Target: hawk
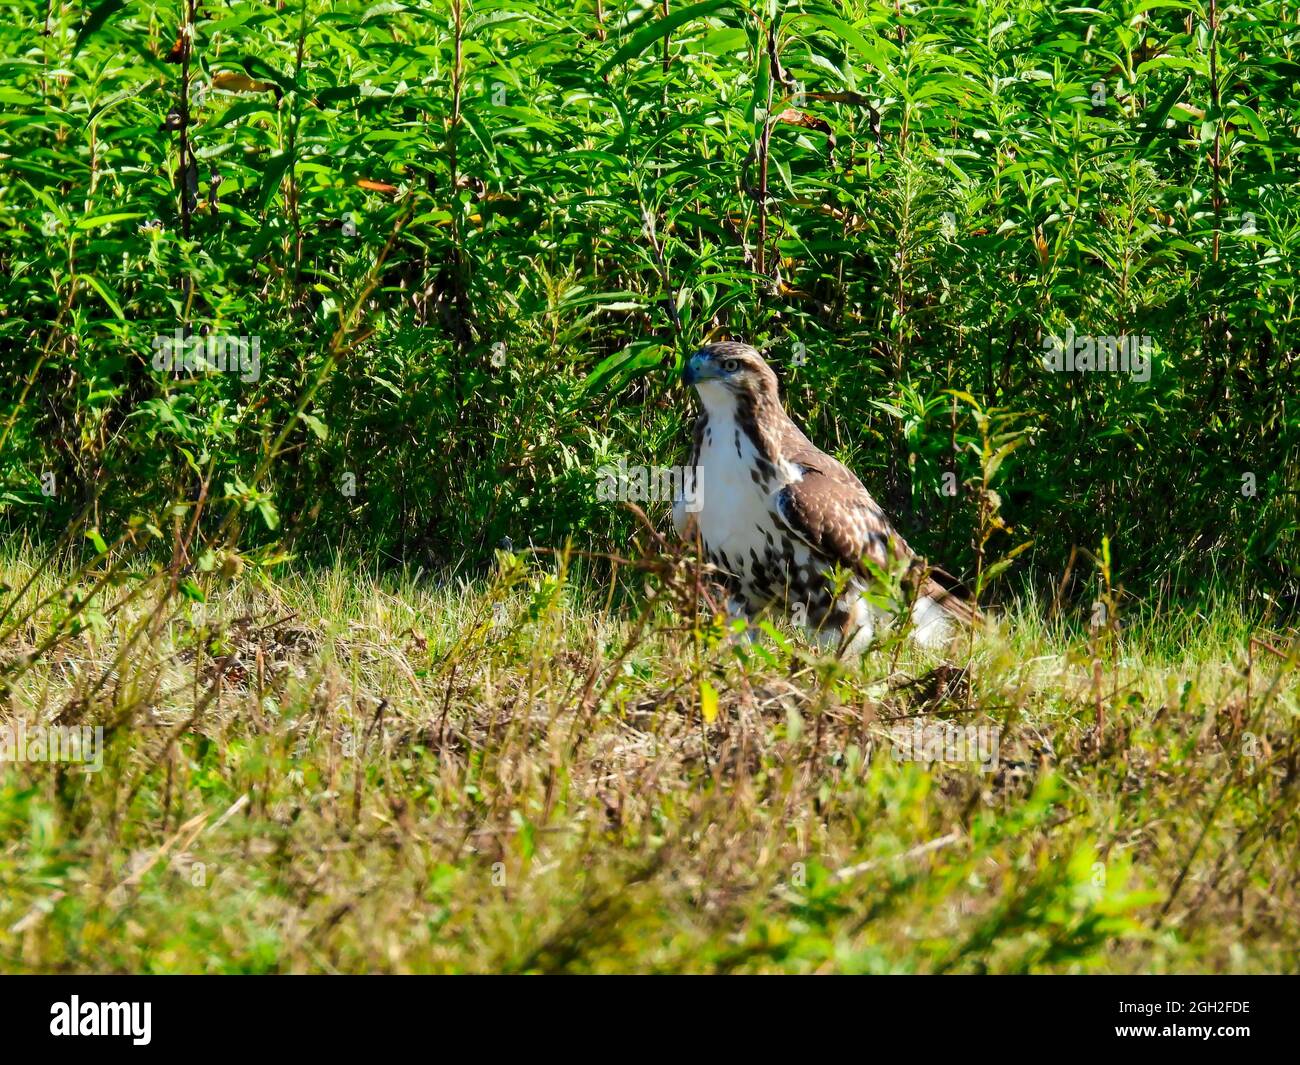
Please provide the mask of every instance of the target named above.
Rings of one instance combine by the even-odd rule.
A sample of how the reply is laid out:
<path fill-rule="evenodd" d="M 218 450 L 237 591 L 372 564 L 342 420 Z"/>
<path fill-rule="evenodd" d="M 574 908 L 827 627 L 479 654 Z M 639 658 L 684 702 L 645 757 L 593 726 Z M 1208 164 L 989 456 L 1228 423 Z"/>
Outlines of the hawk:
<path fill-rule="evenodd" d="M 820 643 L 853 656 L 868 647 L 878 626 L 893 619 L 879 592 L 881 573 L 901 573 L 910 598 L 911 635 L 921 646 L 939 646 L 951 636 L 955 624 L 970 624 L 973 608 L 938 584 L 850 469 L 815 447 L 783 410 L 775 374 L 753 346 L 727 342 L 708 344 L 688 359 L 683 382 L 696 389 L 702 410 L 695 424 L 691 464 L 697 479 L 695 512 L 681 496 L 674 502 L 673 521 L 679 536 L 692 542 L 698 534 L 706 560 L 718 570 L 730 596 L 728 612 L 750 617 L 766 609 L 780 609 L 812 631 Z"/>

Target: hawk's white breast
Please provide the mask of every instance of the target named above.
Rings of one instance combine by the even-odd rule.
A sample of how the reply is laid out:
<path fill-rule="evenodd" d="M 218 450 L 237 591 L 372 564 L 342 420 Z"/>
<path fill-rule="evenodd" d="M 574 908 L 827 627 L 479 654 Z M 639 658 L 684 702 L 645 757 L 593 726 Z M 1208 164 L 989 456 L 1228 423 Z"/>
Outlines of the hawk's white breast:
<path fill-rule="evenodd" d="M 711 409 L 699 456 L 699 489 L 702 505 L 697 517 L 703 542 L 710 557 L 745 583 L 752 572 L 755 557 L 762 560 L 772 548 L 772 537 L 779 547 L 783 534 L 794 542 L 796 566 L 809 566 L 813 560 L 809 549 L 778 526 L 775 519 L 775 496 L 781 489 L 803 476 L 798 469 L 782 462 L 773 478 L 756 484 L 753 474 L 759 467 L 759 457 L 753 441 L 736 421 L 734 404 L 719 404 Z"/>

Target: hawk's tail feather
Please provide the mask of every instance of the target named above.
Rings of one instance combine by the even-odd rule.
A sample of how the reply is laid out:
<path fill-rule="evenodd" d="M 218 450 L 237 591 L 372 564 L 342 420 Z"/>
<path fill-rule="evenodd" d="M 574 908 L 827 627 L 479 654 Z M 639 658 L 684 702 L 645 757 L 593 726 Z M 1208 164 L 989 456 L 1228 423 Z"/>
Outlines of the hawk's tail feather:
<path fill-rule="evenodd" d="M 941 585 L 931 577 L 927 579 L 921 593 L 939 607 L 950 617 L 966 627 L 972 627 L 984 617 L 972 600 L 965 599 Z"/>

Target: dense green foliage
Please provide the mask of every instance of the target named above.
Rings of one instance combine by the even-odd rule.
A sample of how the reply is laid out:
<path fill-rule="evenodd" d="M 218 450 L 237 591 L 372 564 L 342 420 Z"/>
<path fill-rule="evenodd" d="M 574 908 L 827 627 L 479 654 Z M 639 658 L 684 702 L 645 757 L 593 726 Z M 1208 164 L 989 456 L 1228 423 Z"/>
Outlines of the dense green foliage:
<path fill-rule="evenodd" d="M 248 516 L 240 544 L 305 552 L 346 542 L 370 556 L 427 565 L 488 556 L 496 541 L 598 544 L 624 520 L 596 499 L 594 470 L 611 456 L 666 463 L 681 458 L 688 399 L 672 378 L 682 356 L 707 337 L 745 338 L 770 351 L 797 420 L 854 466 L 920 548 L 969 574 L 974 527 L 997 507 L 1016 532 L 995 536 L 994 553 L 1034 540 L 1014 571 L 1054 587 L 1075 546 L 1094 549 L 1109 535 L 1118 578 L 1137 591 L 1189 591 L 1218 576 L 1254 595 L 1295 597 L 1300 436 L 1297 285 L 1300 7 L 1295 4 L 1111 3 L 1066 9 L 1019 0 L 967 4 L 789 3 L 608 4 L 567 0 L 458 0 L 48 4 L 28 1 L 0 27 L 0 330 L 3 505 L 11 523 L 57 531 L 83 511 L 109 541 L 133 514 L 157 523 L 170 500 L 207 497 L 214 526 L 232 506 Z M 1047 372 L 1044 344 L 1071 335 L 1152 338 L 1150 374 Z M 257 373 L 156 370 L 156 339 L 176 332 L 258 339 Z M 993 411 L 1000 438 L 982 456 L 976 410 Z M 981 477 L 1009 444 L 1023 444 L 998 471 L 989 497 Z"/>

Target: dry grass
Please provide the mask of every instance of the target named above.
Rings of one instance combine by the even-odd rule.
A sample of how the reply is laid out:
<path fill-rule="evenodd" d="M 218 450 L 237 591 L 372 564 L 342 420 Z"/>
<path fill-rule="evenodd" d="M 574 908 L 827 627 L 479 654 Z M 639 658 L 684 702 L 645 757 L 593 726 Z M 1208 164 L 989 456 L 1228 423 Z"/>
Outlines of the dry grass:
<path fill-rule="evenodd" d="M 19 608 L 0 625 L 5 719 L 105 725 L 103 771 L 30 763 L 0 766 L 0 965 L 18 971 L 1275 971 L 1290 967 L 1300 943 L 1296 850 L 1297 682 L 1295 642 L 1276 632 L 1251 645 L 1246 622 L 1224 615 L 1150 620 L 1098 636 L 1045 625 L 1032 602 L 947 663 L 888 645 L 849 666 L 815 656 L 803 640 L 770 626 L 752 643 L 735 639 L 706 615 L 692 625 L 690 573 L 670 567 L 623 568 L 615 584 L 537 560 L 507 564 L 496 581 L 469 585 L 377 579 L 341 568 L 265 580 L 212 578 L 206 603 L 178 611 L 150 588 L 114 612 L 99 595 L 79 611 L 57 576 L 41 572 L 22 603 L 54 598 L 24 622 Z M 906 761 L 895 756 L 917 721 L 995 728 L 998 763 Z M 13 589 L 31 574 L 30 562 L 10 558 L 2 567 Z"/>

